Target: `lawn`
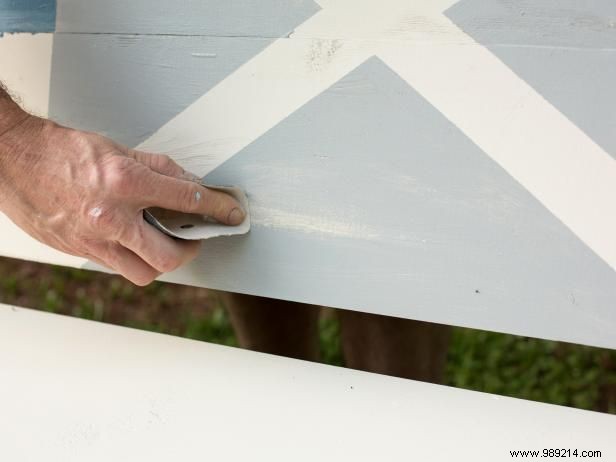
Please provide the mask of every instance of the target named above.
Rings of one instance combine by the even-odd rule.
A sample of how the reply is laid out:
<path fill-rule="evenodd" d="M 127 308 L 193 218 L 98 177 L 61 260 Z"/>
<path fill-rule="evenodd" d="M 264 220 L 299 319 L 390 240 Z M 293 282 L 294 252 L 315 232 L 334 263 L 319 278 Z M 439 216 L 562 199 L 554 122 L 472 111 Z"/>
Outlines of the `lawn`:
<path fill-rule="evenodd" d="M 215 291 L 157 282 L 145 288 L 136 287 L 117 276 L 0 258 L 0 302 L 22 306 L 94 320 L 232 346 L 238 345 L 224 308 Z M 469 329 L 455 328 L 446 368 L 446 384 L 457 387 L 616 414 L 616 351 Z M 320 322 L 321 355 L 323 362 L 344 366 L 340 346 L 338 323 L 331 308 L 323 312 Z"/>

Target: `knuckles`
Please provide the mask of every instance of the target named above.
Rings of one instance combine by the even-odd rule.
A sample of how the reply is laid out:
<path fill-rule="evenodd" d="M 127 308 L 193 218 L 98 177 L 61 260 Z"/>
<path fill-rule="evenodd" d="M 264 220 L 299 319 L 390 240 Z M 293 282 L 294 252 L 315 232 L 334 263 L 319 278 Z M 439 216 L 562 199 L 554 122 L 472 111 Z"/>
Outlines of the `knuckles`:
<path fill-rule="evenodd" d="M 105 162 L 103 175 L 105 179 L 105 185 L 113 195 L 124 197 L 130 197 L 135 190 L 138 179 L 136 173 L 138 165 L 133 159 L 117 155 L 114 155 Z"/>
<path fill-rule="evenodd" d="M 173 176 L 180 174 L 182 170 L 168 155 L 160 154 L 152 154 L 152 161 L 153 169 L 162 173 L 166 175 Z"/>

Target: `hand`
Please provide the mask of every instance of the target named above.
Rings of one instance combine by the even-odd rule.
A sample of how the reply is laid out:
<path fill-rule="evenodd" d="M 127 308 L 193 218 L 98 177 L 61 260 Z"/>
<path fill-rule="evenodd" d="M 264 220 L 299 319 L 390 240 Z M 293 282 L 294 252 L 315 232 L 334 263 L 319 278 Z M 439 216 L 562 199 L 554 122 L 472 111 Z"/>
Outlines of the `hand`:
<path fill-rule="evenodd" d="M 29 116 L 0 136 L 0 208 L 10 219 L 36 239 L 61 251 L 90 259 L 118 272 L 137 285 L 147 285 L 162 273 L 171 271 L 194 258 L 198 254 L 199 242 L 176 240 L 165 235 L 143 220 L 143 208 L 156 207 L 211 216 L 224 224 L 235 225 L 243 221 L 245 213 L 235 199 L 225 194 L 207 189 L 195 182 L 196 177 L 186 172 L 167 156 L 140 152 L 127 148 L 99 135 L 66 128 L 44 119 Z"/>

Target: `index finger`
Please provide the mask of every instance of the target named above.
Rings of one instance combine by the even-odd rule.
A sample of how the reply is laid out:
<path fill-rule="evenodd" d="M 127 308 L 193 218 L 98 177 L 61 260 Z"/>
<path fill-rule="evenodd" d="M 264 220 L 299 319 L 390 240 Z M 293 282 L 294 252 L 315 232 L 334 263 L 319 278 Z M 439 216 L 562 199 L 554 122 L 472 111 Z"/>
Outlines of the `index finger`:
<path fill-rule="evenodd" d="M 161 175 L 153 172 L 138 187 L 138 193 L 145 208 L 156 207 L 183 212 L 209 216 L 224 224 L 231 225 L 238 225 L 242 223 L 246 215 L 240 203 L 230 195 L 222 192 L 213 190 L 194 182 Z"/>

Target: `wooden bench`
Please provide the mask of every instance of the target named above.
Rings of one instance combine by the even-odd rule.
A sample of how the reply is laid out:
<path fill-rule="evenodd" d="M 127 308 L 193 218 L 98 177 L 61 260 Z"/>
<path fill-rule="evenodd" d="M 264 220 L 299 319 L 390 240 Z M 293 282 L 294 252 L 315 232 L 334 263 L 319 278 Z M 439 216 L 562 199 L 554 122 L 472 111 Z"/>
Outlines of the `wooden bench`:
<path fill-rule="evenodd" d="M 249 236 L 211 240 L 195 263 L 163 277 L 167 281 L 396 316 L 616 349 L 616 137 L 614 133 L 616 94 L 616 14 L 609 0 L 583 5 L 573 1 L 519 3 L 470 0 L 409 1 L 331 0 L 201 2 L 161 1 L 32 0 L 19 4 L 0 0 L 0 23 L 9 33 L 0 38 L 1 79 L 31 110 L 75 127 L 98 131 L 126 144 L 172 155 L 182 165 L 214 182 L 239 184 L 247 190 L 252 204 L 253 228 Z M 616 453 L 616 417 L 355 372 L 4 307 L 0 310 L 1 356 L 9 379 L 1 381 L 3 454 L 63 460 L 189 457 L 211 455 L 280 459 L 429 459 L 509 460 L 509 450 L 567 447 Z M 100 271 L 96 265 L 55 251 L 31 239 L 0 214 L 0 255 Z M 26 20 L 36 10 L 36 21 Z"/>

